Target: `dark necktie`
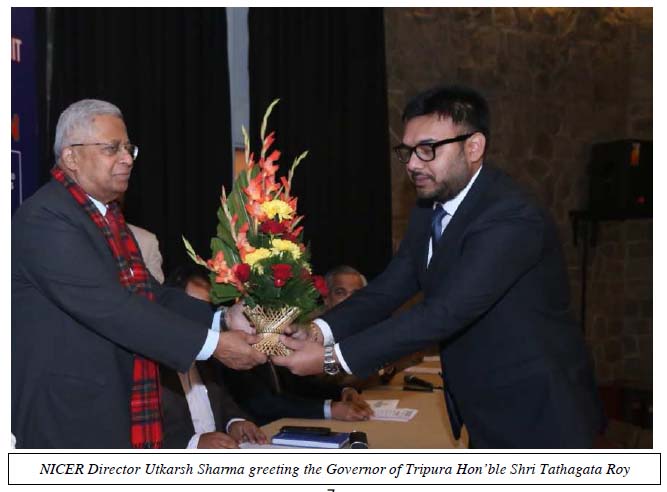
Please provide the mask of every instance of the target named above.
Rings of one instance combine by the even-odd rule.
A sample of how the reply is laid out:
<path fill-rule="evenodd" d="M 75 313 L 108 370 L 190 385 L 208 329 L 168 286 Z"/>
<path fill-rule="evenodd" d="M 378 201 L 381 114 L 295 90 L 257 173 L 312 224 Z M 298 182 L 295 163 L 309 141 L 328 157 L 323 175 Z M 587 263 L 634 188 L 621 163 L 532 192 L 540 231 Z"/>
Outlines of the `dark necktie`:
<path fill-rule="evenodd" d="M 437 204 L 434 209 L 433 212 L 431 224 L 431 232 L 432 246 L 434 250 L 441 237 L 443 231 L 442 222 L 443 218 L 447 215 L 447 213 L 441 204 Z"/>

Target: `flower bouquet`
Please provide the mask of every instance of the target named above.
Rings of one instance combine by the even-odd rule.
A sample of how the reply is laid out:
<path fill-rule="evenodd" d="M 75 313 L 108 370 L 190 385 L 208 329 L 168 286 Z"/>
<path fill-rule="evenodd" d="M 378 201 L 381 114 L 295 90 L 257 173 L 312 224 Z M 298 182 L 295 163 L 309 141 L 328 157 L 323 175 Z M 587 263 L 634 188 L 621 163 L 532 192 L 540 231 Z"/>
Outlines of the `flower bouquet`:
<path fill-rule="evenodd" d="M 307 151 L 296 157 L 287 176 L 276 182 L 277 163 L 281 153 L 277 150 L 269 151 L 275 141 L 275 131 L 265 136 L 268 118 L 278 99 L 269 105 L 263 119 L 260 132 L 262 144 L 259 160 L 250 151 L 249 139 L 246 130 L 242 128 L 245 146 L 245 169 L 239 173 L 229 194 L 222 188 L 221 205 L 217 213 L 218 219 L 217 234 L 211 241 L 212 258 L 206 261 L 197 255 L 188 241 L 183 238 L 189 256 L 197 263 L 211 271 L 211 300 L 216 304 L 242 299 L 244 303 L 244 312 L 254 325 L 261 340 L 254 347 L 268 355 L 289 355 L 290 350 L 279 341 L 279 334 L 293 321 L 302 321 L 319 305 L 320 297 L 326 296 L 326 285 L 323 277 L 312 275 L 309 260 L 309 252 L 302 241 L 303 227 L 299 225 L 304 216 L 297 216 L 297 198 L 290 195 L 293 175 L 300 162 L 306 157 Z"/>

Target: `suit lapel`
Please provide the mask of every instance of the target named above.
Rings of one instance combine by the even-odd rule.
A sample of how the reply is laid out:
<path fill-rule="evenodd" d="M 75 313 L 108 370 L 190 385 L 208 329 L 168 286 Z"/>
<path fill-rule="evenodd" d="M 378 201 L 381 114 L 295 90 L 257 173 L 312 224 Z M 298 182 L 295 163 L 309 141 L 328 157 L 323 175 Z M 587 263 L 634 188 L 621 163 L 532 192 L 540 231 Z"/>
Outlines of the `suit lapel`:
<path fill-rule="evenodd" d="M 443 233 L 442 237 L 434 251 L 426 273 L 426 283 L 430 285 L 433 280 L 441 277 L 452 263 L 451 259 L 458 248 L 457 246 L 466 228 L 480 211 L 480 207 L 484 204 L 483 196 L 496 175 L 490 165 L 486 164 L 482 168 L 476 180 L 454 214 Z M 428 252 L 428 243 L 430 234 L 427 232 L 425 259 Z"/>
<path fill-rule="evenodd" d="M 425 204 L 420 202 L 417 206 L 420 214 L 417 219 L 417 229 L 415 232 L 415 237 L 405 239 L 415 241 L 414 252 L 416 256 L 415 261 L 418 266 L 418 275 L 420 284 L 423 285 L 425 281 L 427 273 L 427 261 L 430 237 L 430 225 L 432 213 L 432 202 Z"/>
<path fill-rule="evenodd" d="M 58 194 L 64 205 L 70 209 L 67 213 L 69 218 L 78 220 L 81 226 L 90 237 L 91 241 L 95 247 L 103 257 L 108 257 L 109 260 L 117 270 L 116 261 L 111 253 L 109 246 L 103 233 L 96 225 L 83 208 L 77 203 L 64 186 L 52 179 L 51 183 L 56 189 Z"/>

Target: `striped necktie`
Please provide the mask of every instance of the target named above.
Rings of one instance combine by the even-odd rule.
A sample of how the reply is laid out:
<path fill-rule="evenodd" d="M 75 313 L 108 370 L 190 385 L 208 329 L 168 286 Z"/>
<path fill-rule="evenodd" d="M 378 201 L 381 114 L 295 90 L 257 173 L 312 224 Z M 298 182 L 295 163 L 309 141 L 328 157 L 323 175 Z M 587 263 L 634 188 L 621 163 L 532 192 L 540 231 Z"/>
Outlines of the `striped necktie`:
<path fill-rule="evenodd" d="M 447 214 L 442 204 L 438 204 L 434 207 L 431 223 L 431 234 L 432 246 L 434 250 L 441 237 L 443 232 L 442 221 Z"/>

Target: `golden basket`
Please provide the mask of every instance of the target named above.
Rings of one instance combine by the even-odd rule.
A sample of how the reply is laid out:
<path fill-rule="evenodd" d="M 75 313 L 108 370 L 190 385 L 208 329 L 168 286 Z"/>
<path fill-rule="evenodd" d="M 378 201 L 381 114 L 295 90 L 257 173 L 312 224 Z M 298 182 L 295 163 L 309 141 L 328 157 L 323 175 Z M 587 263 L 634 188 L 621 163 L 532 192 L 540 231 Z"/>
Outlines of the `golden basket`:
<path fill-rule="evenodd" d="M 257 305 L 252 308 L 245 306 L 243 310 L 245 314 L 252 323 L 261 339 L 258 343 L 252 347 L 269 356 L 274 355 L 288 356 L 292 351 L 279 341 L 279 336 L 289 324 L 290 324 L 300 315 L 300 310 L 298 307 L 288 306 L 278 309 L 264 307 Z"/>

